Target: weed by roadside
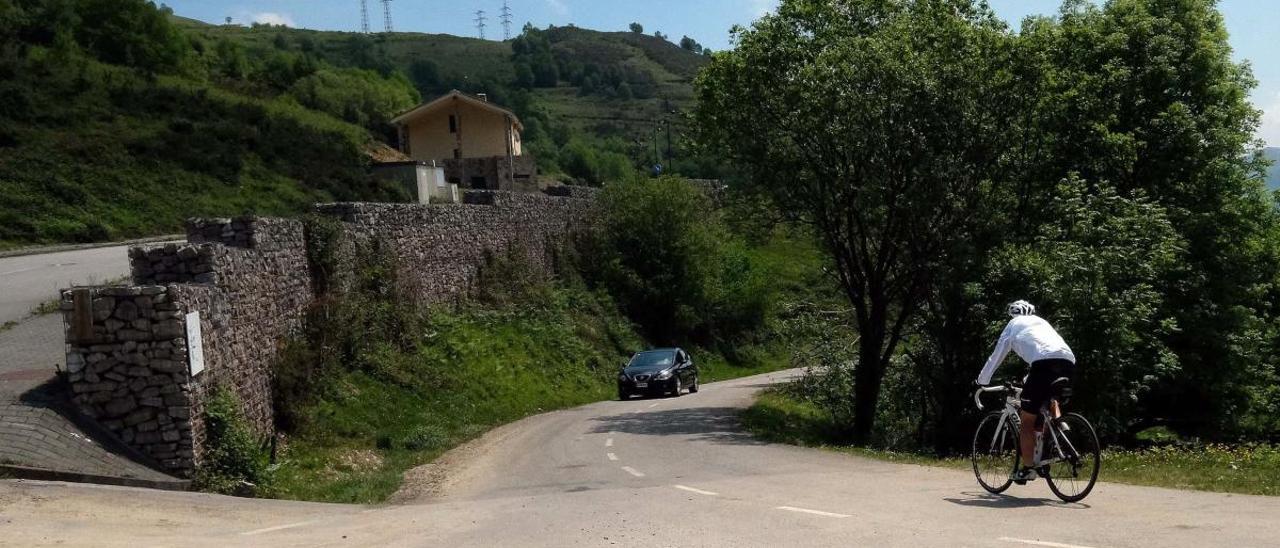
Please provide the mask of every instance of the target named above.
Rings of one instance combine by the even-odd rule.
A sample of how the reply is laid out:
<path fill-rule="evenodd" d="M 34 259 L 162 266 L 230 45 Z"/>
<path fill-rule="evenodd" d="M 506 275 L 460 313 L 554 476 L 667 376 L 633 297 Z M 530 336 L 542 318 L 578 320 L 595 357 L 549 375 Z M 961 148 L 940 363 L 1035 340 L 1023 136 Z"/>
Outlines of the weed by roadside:
<path fill-rule="evenodd" d="M 1233 446 L 1211 444 L 1207 445 L 1172 445 L 1138 450 L 1110 449 L 1104 451 L 1100 480 L 1110 482 L 1171 488 L 1275 496 L 1280 496 L 1280 447 L 1261 444 Z M 930 455 L 887 451 L 848 446 L 836 441 L 841 430 L 829 413 L 818 406 L 795 397 L 784 387 L 763 392 L 754 404 L 742 413 L 743 425 L 756 436 L 766 441 L 826 449 L 863 457 L 894 462 L 968 470 L 971 464 L 965 457 L 939 458 Z"/>

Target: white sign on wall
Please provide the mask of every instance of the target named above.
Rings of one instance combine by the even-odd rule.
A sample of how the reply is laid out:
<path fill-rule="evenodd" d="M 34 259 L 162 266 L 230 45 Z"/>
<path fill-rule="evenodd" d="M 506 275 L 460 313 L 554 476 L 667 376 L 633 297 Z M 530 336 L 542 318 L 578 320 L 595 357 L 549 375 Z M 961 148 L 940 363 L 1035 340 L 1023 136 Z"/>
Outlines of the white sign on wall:
<path fill-rule="evenodd" d="M 186 315 L 186 333 L 190 374 L 193 378 L 204 370 L 204 358 L 200 316 L 199 312 L 191 312 Z"/>

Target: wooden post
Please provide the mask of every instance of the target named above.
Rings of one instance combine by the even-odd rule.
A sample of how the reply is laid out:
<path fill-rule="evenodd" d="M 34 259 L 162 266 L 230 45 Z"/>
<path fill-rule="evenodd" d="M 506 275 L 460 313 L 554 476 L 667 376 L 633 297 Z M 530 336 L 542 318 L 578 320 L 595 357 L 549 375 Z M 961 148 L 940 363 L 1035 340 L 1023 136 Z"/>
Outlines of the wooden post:
<path fill-rule="evenodd" d="M 87 288 L 80 288 L 73 291 L 73 311 L 71 323 L 73 342 L 80 343 L 91 342 L 94 337 L 93 325 L 94 321 L 93 306 L 93 296 L 91 290 Z"/>

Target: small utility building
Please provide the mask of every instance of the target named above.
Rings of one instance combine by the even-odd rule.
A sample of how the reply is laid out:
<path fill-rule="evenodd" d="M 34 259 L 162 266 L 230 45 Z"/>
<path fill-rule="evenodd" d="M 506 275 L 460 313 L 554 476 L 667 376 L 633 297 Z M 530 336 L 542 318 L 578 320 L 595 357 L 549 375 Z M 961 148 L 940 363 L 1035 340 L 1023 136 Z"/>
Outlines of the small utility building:
<path fill-rule="evenodd" d="M 523 154 L 521 139 L 522 124 L 513 112 L 489 102 L 485 96 L 474 96 L 456 90 L 419 106 L 391 120 L 399 132 L 400 150 L 415 161 L 433 163 L 444 168 L 446 180 L 463 188 L 473 189 L 534 191 L 538 189 L 534 159 Z"/>

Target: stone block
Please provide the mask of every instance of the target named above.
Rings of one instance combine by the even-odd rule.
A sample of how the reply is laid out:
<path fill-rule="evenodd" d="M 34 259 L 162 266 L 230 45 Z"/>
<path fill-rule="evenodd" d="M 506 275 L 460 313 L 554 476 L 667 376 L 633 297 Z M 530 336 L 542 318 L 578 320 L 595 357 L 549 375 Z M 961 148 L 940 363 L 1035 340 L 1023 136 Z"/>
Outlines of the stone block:
<path fill-rule="evenodd" d="M 123 300 L 117 304 L 112 317 L 128 322 L 138 319 L 138 306 L 131 300 Z"/>
<path fill-rule="evenodd" d="M 86 363 L 85 360 L 84 355 L 78 352 L 70 352 L 65 355 L 67 370 L 70 373 L 77 373 L 84 369 Z"/>
<path fill-rule="evenodd" d="M 162 440 L 170 442 L 175 442 L 181 439 L 181 433 L 175 430 L 169 430 L 162 433 Z"/>
<path fill-rule="evenodd" d="M 134 411 L 124 417 L 123 422 L 124 425 L 132 427 L 152 419 L 155 415 L 155 410 L 148 408 L 142 408 Z"/>
<path fill-rule="evenodd" d="M 113 417 L 120 417 L 132 411 L 137 408 L 137 403 L 131 396 L 126 398 L 110 401 L 103 407 L 108 416 Z"/>
<path fill-rule="evenodd" d="M 158 360 L 152 360 L 149 365 L 153 371 L 164 373 L 174 373 L 184 371 L 187 367 L 185 363 L 171 360 L 156 359 Z"/>
<path fill-rule="evenodd" d="M 142 398 L 139 403 L 144 406 L 156 408 L 164 407 L 165 403 L 163 399 L 158 397 L 152 397 L 148 398 Z"/>
<path fill-rule="evenodd" d="M 124 341 L 143 341 L 150 340 L 152 337 L 150 333 L 133 329 L 122 329 L 115 333 L 115 337 L 119 340 Z"/>
<path fill-rule="evenodd" d="M 136 430 L 141 433 L 142 432 L 150 432 L 159 430 L 159 425 L 158 421 L 154 420 L 150 420 L 139 424 L 136 426 Z"/>

